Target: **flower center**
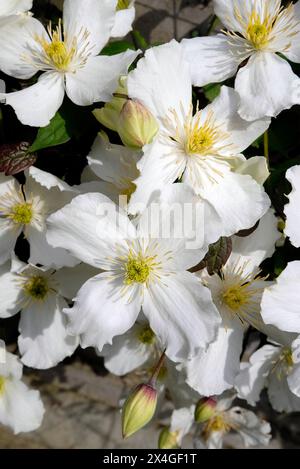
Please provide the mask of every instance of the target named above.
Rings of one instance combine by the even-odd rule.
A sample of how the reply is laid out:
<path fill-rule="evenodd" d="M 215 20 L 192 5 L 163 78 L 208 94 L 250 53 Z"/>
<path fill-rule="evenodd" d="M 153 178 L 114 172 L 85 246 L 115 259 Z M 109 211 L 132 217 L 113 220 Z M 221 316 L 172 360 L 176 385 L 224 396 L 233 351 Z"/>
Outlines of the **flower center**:
<path fill-rule="evenodd" d="M 138 340 L 142 343 L 148 345 L 152 344 L 155 338 L 155 335 L 151 328 L 149 326 L 145 326 L 139 331 L 138 336 Z"/>
<path fill-rule="evenodd" d="M 226 433 L 230 431 L 232 427 L 226 420 L 222 414 L 217 414 L 208 421 L 204 428 L 204 432 L 205 438 L 208 438 L 212 433 L 217 432 L 221 432 Z"/>
<path fill-rule="evenodd" d="M 43 61 L 49 68 L 54 69 L 65 72 L 69 70 L 71 63 L 75 57 L 77 52 L 77 42 L 76 38 L 69 44 L 64 40 L 61 20 L 60 20 L 56 29 L 52 29 L 51 22 L 47 29 L 51 42 L 47 41 L 44 37 L 36 37 L 36 41 L 40 44 L 43 50 Z"/>
<path fill-rule="evenodd" d="M 125 269 L 125 282 L 128 286 L 134 283 L 144 283 L 148 280 L 151 269 L 151 258 L 144 258 L 140 255 L 137 257 L 129 257 Z"/>
<path fill-rule="evenodd" d="M 33 216 L 32 204 L 28 203 L 19 203 L 15 205 L 14 205 L 11 210 L 8 216 L 16 223 L 21 224 L 27 225 L 30 224 L 31 220 L 32 220 Z"/>
<path fill-rule="evenodd" d="M 292 351 L 291 349 L 287 347 L 288 348 L 284 348 L 282 352 L 282 357 L 284 361 L 288 368 L 290 368 L 294 366 L 293 356 Z"/>
<path fill-rule="evenodd" d="M 117 11 L 120 10 L 127 9 L 129 8 L 130 0 L 118 0 L 117 9 L 116 7 Z"/>
<path fill-rule="evenodd" d="M 0 398 L 2 394 L 3 396 L 3 394 L 5 390 L 5 385 L 6 379 L 2 376 L 0 376 Z"/>
<path fill-rule="evenodd" d="M 230 287 L 222 293 L 222 298 L 224 302 L 228 307 L 234 311 L 238 310 L 242 306 L 248 303 L 249 301 L 250 295 L 251 297 L 250 292 L 246 290 L 247 285 L 237 285 Z"/>
<path fill-rule="evenodd" d="M 25 283 L 23 288 L 25 292 L 25 294 L 35 300 L 44 300 L 50 290 L 47 279 L 45 277 L 37 275 L 32 277 Z"/>
<path fill-rule="evenodd" d="M 202 118 L 202 111 L 199 111 L 193 116 L 192 108 L 185 124 L 185 150 L 187 154 L 199 154 L 202 156 L 208 155 L 214 147 L 214 153 L 226 148 L 228 145 L 222 143 L 228 138 L 228 134 L 222 131 L 216 121 L 212 111 L 208 112 L 204 122 Z M 174 139 L 180 142 L 180 138 L 179 136 Z"/>
<path fill-rule="evenodd" d="M 267 45 L 269 41 L 269 36 L 272 31 L 273 27 L 273 20 L 267 16 L 263 22 L 257 12 L 252 12 L 247 29 L 246 34 L 247 39 L 249 40 L 256 49 L 260 49 Z"/>

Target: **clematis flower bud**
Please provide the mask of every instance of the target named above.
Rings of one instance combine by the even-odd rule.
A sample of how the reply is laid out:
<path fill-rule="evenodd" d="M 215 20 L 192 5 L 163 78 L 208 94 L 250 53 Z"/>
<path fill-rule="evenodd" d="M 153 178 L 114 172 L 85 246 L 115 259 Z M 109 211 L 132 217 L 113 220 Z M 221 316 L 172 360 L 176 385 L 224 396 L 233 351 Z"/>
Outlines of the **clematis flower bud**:
<path fill-rule="evenodd" d="M 159 436 L 158 444 L 158 448 L 161 449 L 178 449 L 179 447 L 177 440 L 178 433 L 176 432 L 171 432 L 166 426 L 161 432 Z"/>
<path fill-rule="evenodd" d="M 214 414 L 215 413 L 215 409 L 217 404 L 215 400 L 211 398 L 203 398 L 201 399 L 200 399 L 195 409 L 195 421 L 198 423 L 203 423 L 210 419 Z"/>
<path fill-rule="evenodd" d="M 119 117 L 119 127 L 118 131 L 123 144 L 134 149 L 140 149 L 145 145 L 151 143 L 158 131 L 158 124 L 155 118 L 150 111 L 137 100 L 130 99 L 125 102 Z"/>
<path fill-rule="evenodd" d="M 141 384 L 136 387 L 128 397 L 123 406 L 122 413 L 122 429 L 123 437 L 127 438 L 135 433 L 146 425 L 152 418 L 155 412 L 157 403 L 157 392 L 155 388 L 149 384 Z"/>
<path fill-rule="evenodd" d="M 94 109 L 93 113 L 96 119 L 103 125 L 109 129 L 118 132 L 119 124 L 119 119 L 120 113 L 126 101 L 127 91 L 127 86 L 126 82 L 127 78 L 126 76 L 122 76 L 119 81 L 119 85 L 116 91 L 115 95 L 110 102 L 106 103 L 104 107 L 100 109 Z M 121 96 L 124 95 L 124 97 Z"/>

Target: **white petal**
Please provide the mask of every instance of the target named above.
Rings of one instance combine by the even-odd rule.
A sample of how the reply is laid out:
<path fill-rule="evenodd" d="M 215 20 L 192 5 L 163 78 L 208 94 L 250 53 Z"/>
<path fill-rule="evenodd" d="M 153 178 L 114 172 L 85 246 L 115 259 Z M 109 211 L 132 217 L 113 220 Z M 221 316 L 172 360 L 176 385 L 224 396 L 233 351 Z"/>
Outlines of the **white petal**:
<path fill-rule="evenodd" d="M 191 67 L 192 83 L 196 86 L 204 86 L 208 84 L 222 82 L 231 77 L 234 76 L 238 68 L 239 62 L 238 58 L 233 55 L 229 46 L 227 37 L 221 34 L 209 37 L 200 37 L 189 39 L 184 39 L 181 44 L 183 45 L 185 59 L 189 62 Z"/>
<path fill-rule="evenodd" d="M 298 364 L 299 365 L 294 365 L 292 370 L 287 379 L 288 384 L 289 388 L 293 394 L 299 398 L 299 405 L 298 410 L 300 410 L 300 365 Z"/>
<path fill-rule="evenodd" d="M 148 319 L 152 329 L 166 348 L 166 353 L 169 358 L 175 361 L 185 360 L 195 355 L 199 347 L 204 347 L 215 338 L 217 326 L 220 321 L 219 315 L 215 307 L 212 302 L 211 295 L 208 289 L 202 286 L 195 276 L 187 272 L 182 272 L 175 275 L 164 276 L 161 282 L 150 284 L 149 289 L 145 291 L 143 310 Z"/>
<path fill-rule="evenodd" d="M 221 21 L 223 25 L 230 30 L 242 32 L 241 24 L 237 19 L 235 13 L 235 7 L 239 13 L 242 14 L 242 18 L 245 19 L 245 14 L 247 11 L 246 7 L 251 7 L 249 8 L 251 11 L 252 0 L 248 1 L 240 0 L 213 0 L 214 11 L 216 15 Z"/>
<path fill-rule="evenodd" d="M 289 263 L 285 270 L 281 274 L 278 278 L 276 284 L 266 289 L 263 295 L 261 306 L 261 314 L 263 319 L 266 324 L 271 324 L 284 331 L 300 333 L 300 314 L 299 310 L 300 296 L 299 282 L 300 272 L 300 261 L 294 261 Z"/>
<path fill-rule="evenodd" d="M 19 350 L 22 356 L 22 361 L 25 365 L 33 368 L 42 369 L 52 368 L 67 357 L 73 354 L 78 345 L 78 339 L 67 334 L 66 318 L 62 310 L 68 305 L 63 299 L 51 294 L 46 300 L 41 303 L 36 302 L 23 309 L 19 326 L 20 334 L 18 341 Z"/>
<path fill-rule="evenodd" d="M 39 392 L 31 390 L 23 383 L 17 380 L 7 380 L 5 384 L 5 393 L 0 399 L 0 422 L 5 425 L 11 427 L 14 433 L 17 434 L 21 432 L 30 432 L 35 430 L 40 427 L 45 410 L 41 400 Z"/>
<path fill-rule="evenodd" d="M 235 172 L 242 174 L 250 175 L 258 184 L 263 185 L 266 181 L 270 174 L 266 157 L 255 156 L 246 160 L 246 159 L 242 162 L 236 167 Z"/>
<path fill-rule="evenodd" d="M 235 236 L 233 239 L 233 247 L 230 261 L 233 264 L 240 258 L 242 262 L 247 262 L 247 271 L 252 272 L 261 264 L 264 259 L 272 256 L 275 250 L 275 244 L 281 236 L 281 233 L 277 230 L 278 221 L 274 214 L 274 210 L 269 210 L 261 219 L 257 228 L 253 233 L 246 237 L 241 237 Z"/>
<path fill-rule="evenodd" d="M 132 29 L 132 24 L 134 20 L 135 16 L 135 10 L 134 6 L 129 8 L 117 11 L 116 14 L 115 19 L 115 23 L 112 29 L 111 33 L 111 37 L 118 38 L 126 36 Z"/>
<path fill-rule="evenodd" d="M 40 230 L 34 227 L 28 227 L 26 231 L 26 236 L 30 244 L 30 255 L 29 262 L 33 264 L 40 264 L 46 266 L 50 266 L 58 268 L 66 266 L 74 266 L 80 262 L 76 258 L 72 256 L 64 249 L 54 247 L 49 244 L 46 237 L 46 230 Z"/>
<path fill-rule="evenodd" d="M 254 406 L 259 400 L 261 392 L 266 385 L 268 377 L 272 367 L 272 360 L 280 354 L 280 349 L 271 345 L 266 345 L 251 355 L 249 364 L 242 363 L 241 371 L 235 380 L 235 387 L 238 392 L 238 397 L 246 400 L 249 404 Z"/>
<path fill-rule="evenodd" d="M 112 144 L 105 139 L 102 134 L 98 134 L 95 140 L 91 150 L 88 156 L 88 163 L 93 172 L 100 178 L 105 181 L 113 183 L 122 187 L 123 181 L 128 180 L 132 181 L 138 177 L 138 171 L 136 165 L 140 155 L 139 153 L 121 145 Z"/>
<path fill-rule="evenodd" d="M 2 0 L 0 7 L 0 16 L 4 16 L 13 15 L 21 12 L 25 12 L 31 9 L 32 7 L 33 0 Z"/>
<path fill-rule="evenodd" d="M 228 145 L 232 145 L 226 149 L 222 150 L 222 154 L 227 154 L 230 156 L 241 153 L 246 149 L 259 137 L 267 130 L 271 122 L 270 118 L 265 118 L 252 122 L 248 122 L 242 119 L 237 113 L 239 105 L 239 96 L 233 89 L 223 85 L 221 89 L 220 95 L 209 105 L 204 110 L 205 113 L 213 112 L 216 122 L 220 125 L 222 129 L 229 136 L 223 141 Z"/>
<path fill-rule="evenodd" d="M 300 215 L 299 211 L 300 201 L 300 166 L 295 166 L 287 170 L 286 177 L 292 186 L 292 192 L 288 195 L 289 203 L 285 207 L 286 223 L 285 230 L 285 234 L 289 237 L 292 244 L 296 247 L 300 247 Z"/>
<path fill-rule="evenodd" d="M 136 324 L 133 328 L 122 336 L 118 336 L 113 339 L 112 345 L 106 345 L 101 353 L 105 357 L 104 360 L 105 367 L 112 373 L 118 376 L 122 376 L 138 368 L 144 364 L 153 356 L 154 358 L 154 348 L 149 344 L 143 344 L 138 340 L 138 336 L 141 326 L 142 325 Z"/>
<path fill-rule="evenodd" d="M 267 446 L 271 438 L 271 428 L 269 423 L 263 420 L 258 417 L 252 412 L 239 407 L 233 407 L 228 413 L 233 424 L 237 426 L 238 432 L 241 436 L 243 440 L 246 447 L 252 446 L 263 445 Z"/>
<path fill-rule="evenodd" d="M 300 398 L 293 393 L 290 389 L 286 376 L 280 376 L 280 380 L 275 373 L 271 373 L 269 377 L 268 390 L 268 396 L 272 407 L 278 412 L 300 412 Z"/>
<path fill-rule="evenodd" d="M 12 222 L 9 220 L 0 218 L 0 265 L 5 262 L 10 258 L 11 254 L 14 249 L 17 239 L 20 234 L 22 230 L 22 226 L 18 227 Z"/>
<path fill-rule="evenodd" d="M 270 201 L 263 188 L 254 181 L 250 176 L 231 173 L 228 173 L 218 184 L 211 184 L 200 194 L 206 203 L 205 208 L 205 215 L 204 222 L 207 235 L 211 240 L 216 235 L 216 240 L 221 236 L 229 236 L 241 230 L 253 227 L 258 220 L 266 213 L 270 205 Z"/>
<path fill-rule="evenodd" d="M 99 269 L 97 269 L 86 264 L 80 263 L 79 265 L 72 267 L 65 267 L 57 270 L 53 276 L 54 280 L 59 283 L 58 289 L 59 293 L 64 297 L 70 300 L 74 298 L 79 290 L 87 280 L 93 277 L 99 273 Z"/>
<path fill-rule="evenodd" d="M 18 15 L 14 16 L 10 16 L 1 22 L 0 33 L 0 69 L 7 74 L 17 78 L 24 79 L 30 78 L 39 71 L 33 63 L 32 55 L 34 50 L 37 48 L 37 43 L 35 37 L 45 38 L 47 34 L 45 29 L 41 22 L 30 16 L 24 15 Z"/>
<path fill-rule="evenodd" d="M 109 274 L 104 273 L 94 277 L 86 282 L 79 291 L 75 299 L 75 303 L 73 307 L 65 311 L 68 316 L 69 324 L 69 332 L 74 335 L 80 335 L 80 343 L 83 348 L 91 346 L 96 347 L 100 352 L 105 344 L 111 344 L 113 338 L 117 335 L 123 334 L 129 330 L 133 325 L 140 311 L 142 299 L 138 298 L 128 302 L 124 296 L 120 292 L 121 287 L 119 279 L 113 280 Z"/>
<path fill-rule="evenodd" d="M 300 103 L 300 80 L 293 72 L 288 62 L 275 54 L 271 53 L 257 53 L 250 58 L 247 64 L 238 73 L 236 78 L 235 87 L 240 96 L 241 101 L 239 113 L 243 119 L 252 121 L 267 116 L 272 117 L 276 116 L 282 111 Z"/>
<path fill-rule="evenodd" d="M 207 350 L 200 351 L 191 361 L 187 362 L 187 383 L 201 395 L 206 396 L 218 395 L 223 393 L 224 391 L 233 387 L 235 378 L 239 371 L 240 367 L 240 356 L 242 351 L 243 339 L 243 330 L 239 326 L 234 329 L 227 329 L 222 326 L 219 329 L 217 339 L 208 346 Z"/>
<path fill-rule="evenodd" d="M 75 192 L 74 187 L 72 187 L 54 175 L 48 172 L 42 170 L 33 166 L 31 166 L 28 171 L 29 176 L 32 178 L 38 183 L 49 190 L 53 188 L 58 188 L 61 192 L 66 191 L 71 192 Z"/>
<path fill-rule="evenodd" d="M 85 0 L 84 7 L 81 0 L 64 0 L 63 11 L 64 30 L 70 39 L 77 36 L 78 37 L 83 32 L 87 31 L 89 39 L 89 47 L 91 47 L 93 55 L 97 55 L 101 51 L 108 41 L 115 22 L 117 0 L 102 0 L 100 3 L 99 0 Z"/>
<path fill-rule="evenodd" d="M 121 211 L 112 201 L 102 194 L 91 193 L 78 196 L 73 199 L 71 203 L 49 217 L 48 222 L 47 238 L 49 243 L 56 247 L 61 247 L 66 249 L 73 255 L 85 263 L 98 267 L 104 264 L 104 269 L 107 268 L 107 262 L 109 258 L 117 256 L 115 245 L 118 243 L 127 246 L 125 240 L 135 236 L 135 228 L 130 222 L 126 214 Z"/>
<path fill-rule="evenodd" d="M 290 43 L 290 47 L 286 51 L 285 49 L 284 54 L 290 61 L 298 63 L 300 62 L 300 46 L 299 48 L 300 40 L 300 32 L 296 33 L 291 39 Z M 297 21 L 300 22 L 300 2 L 298 1 L 297 0 L 295 4 L 294 2 L 294 16 Z"/>
<path fill-rule="evenodd" d="M 5 360 L 2 362 L 0 362 L 0 375 L 4 377 L 9 377 L 14 379 L 19 380 L 22 378 L 23 371 L 23 367 L 22 364 L 17 356 L 5 350 L 5 343 L 4 345 L 4 349 L 5 355 L 4 353 Z"/>
<path fill-rule="evenodd" d="M 132 194 L 129 205 L 129 211 L 133 214 L 143 211 L 148 204 L 160 195 L 164 187 L 176 181 L 182 174 L 185 168 L 186 162 L 184 157 L 178 158 L 177 152 L 171 152 L 170 149 L 157 140 L 153 143 L 144 147 L 144 155 L 138 163 L 137 166 L 141 174 L 134 182 L 136 186 L 136 191 Z"/>
<path fill-rule="evenodd" d="M 188 434 L 191 428 L 194 423 L 194 416 L 195 406 L 192 405 L 191 407 L 184 407 L 179 409 L 175 409 L 172 414 L 171 420 L 170 431 L 173 432 L 178 432 L 178 444 L 181 445 L 182 440 L 185 435 Z"/>
<path fill-rule="evenodd" d="M 127 82 L 129 96 L 138 100 L 144 104 L 156 117 L 164 119 L 171 110 L 175 109 L 179 114 L 188 112 L 191 104 L 192 91 L 189 64 L 184 60 L 183 47 L 174 40 L 169 43 L 148 49 L 145 54 L 145 57 L 138 62 L 136 69 L 129 74 Z"/>
<path fill-rule="evenodd" d="M 55 72 L 48 72 L 43 74 L 42 74 L 37 83 L 27 88 L 20 91 L 10 93 L 5 95 L 6 103 L 14 108 L 18 118 L 23 124 L 32 126 L 41 127 L 47 126 L 63 102 L 64 94 L 64 90 L 63 75 Z"/>
<path fill-rule="evenodd" d="M 18 282 L 18 278 L 16 274 L 11 271 L 11 262 L 8 262 L 0 266 L 0 282 L 1 286 L 0 295 L 0 318 L 7 318 L 17 314 L 21 307 L 21 301 L 23 298 L 22 290 Z"/>
<path fill-rule="evenodd" d="M 175 258 L 176 270 L 186 270 L 198 264 L 203 258 L 207 252 L 209 244 L 215 241 L 215 239 L 207 239 L 204 224 L 204 206 L 203 201 L 196 196 L 191 188 L 185 184 L 169 184 L 163 188 L 160 194 L 141 215 L 137 223 L 138 235 L 142 238 L 161 238 L 160 242 L 166 245 L 166 251 L 173 250 L 176 254 Z"/>
<path fill-rule="evenodd" d="M 288 376 L 287 380 L 289 387 L 293 394 L 294 394 L 300 398 L 300 340 L 300 336 L 293 342 L 292 346 L 293 360 L 294 364 Z M 299 400 L 299 405 L 300 403 L 300 399 Z"/>
<path fill-rule="evenodd" d="M 112 93 L 116 91 L 118 85 L 118 81 L 121 75 L 127 73 L 128 68 L 140 52 L 138 51 L 127 50 L 126 52 L 111 56 L 104 56 L 90 57 L 82 68 L 73 73 L 66 74 L 66 92 L 69 98 L 76 104 L 80 106 L 86 106 L 98 101 L 110 101 L 112 97 Z"/>

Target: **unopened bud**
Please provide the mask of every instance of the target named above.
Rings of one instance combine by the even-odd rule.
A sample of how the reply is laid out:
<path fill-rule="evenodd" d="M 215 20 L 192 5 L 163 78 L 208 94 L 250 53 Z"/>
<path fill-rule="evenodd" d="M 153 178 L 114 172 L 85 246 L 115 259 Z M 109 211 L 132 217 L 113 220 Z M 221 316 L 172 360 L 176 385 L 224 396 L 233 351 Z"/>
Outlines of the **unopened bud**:
<path fill-rule="evenodd" d="M 118 132 L 123 143 L 127 146 L 134 149 L 140 149 L 145 145 L 151 143 L 158 131 L 158 124 L 155 118 L 149 110 L 138 101 L 129 99 L 126 102 L 123 107 L 119 117 L 119 128 Z"/>
<path fill-rule="evenodd" d="M 141 384 L 134 389 L 125 402 L 122 411 L 122 427 L 123 437 L 126 438 L 132 435 L 145 426 L 152 418 L 155 412 L 157 403 L 157 392 L 150 384 Z"/>
<path fill-rule="evenodd" d="M 207 421 L 212 418 L 215 413 L 216 406 L 217 404 L 215 400 L 211 398 L 202 398 L 198 403 L 195 409 L 195 421 L 198 423 L 203 423 Z"/>
<path fill-rule="evenodd" d="M 119 123 L 119 119 L 120 113 L 126 101 L 127 91 L 126 76 L 122 76 L 119 81 L 119 85 L 116 91 L 115 95 L 110 102 L 106 103 L 104 107 L 100 109 L 94 109 L 93 113 L 97 120 L 103 125 L 109 129 L 118 132 Z"/>
<path fill-rule="evenodd" d="M 159 436 L 158 447 L 160 449 L 179 449 L 178 441 L 177 440 L 178 436 L 178 432 L 171 432 L 166 426 L 161 432 Z"/>

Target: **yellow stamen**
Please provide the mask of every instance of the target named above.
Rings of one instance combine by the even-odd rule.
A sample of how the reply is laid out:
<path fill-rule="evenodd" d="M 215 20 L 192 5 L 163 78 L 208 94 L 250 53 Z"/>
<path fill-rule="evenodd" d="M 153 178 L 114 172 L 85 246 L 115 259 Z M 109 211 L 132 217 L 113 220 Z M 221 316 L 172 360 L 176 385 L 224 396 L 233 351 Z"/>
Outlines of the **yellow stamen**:
<path fill-rule="evenodd" d="M 44 37 L 36 37 L 37 42 L 41 45 L 44 51 L 45 55 L 45 61 L 50 65 L 60 71 L 68 71 L 69 66 L 74 58 L 76 54 L 77 50 L 77 44 L 75 38 L 70 45 L 63 39 L 62 25 L 60 20 L 59 23 L 55 30 L 52 29 L 51 22 L 48 27 L 48 32 L 51 42 L 47 41 Z"/>
<path fill-rule="evenodd" d="M 225 267 L 222 272 L 222 280 L 223 286 L 220 295 L 219 300 L 226 308 L 230 316 L 238 318 L 241 323 L 246 326 L 249 324 L 258 329 L 262 326 L 262 320 L 259 313 L 260 311 L 260 303 L 263 287 L 261 282 L 265 279 L 258 276 L 254 273 L 246 273 L 247 263 L 241 266 L 238 259 L 236 265 L 230 267 L 229 269 Z M 254 285 L 258 284 L 256 288 Z"/>
<path fill-rule="evenodd" d="M 251 291 L 248 290 L 248 284 L 244 285 L 235 285 L 231 287 L 230 287 L 222 294 L 222 298 L 224 302 L 228 307 L 234 311 L 238 310 L 242 306 L 248 303 L 249 303 L 249 299 L 251 298 Z"/>
<path fill-rule="evenodd" d="M 19 224 L 23 224 L 25 225 L 30 224 L 31 220 L 32 220 L 33 216 L 32 204 L 24 202 L 25 203 L 19 203 L 13 206 L 8 216 L 10 218 L 16 223 Z"/>
<path fill-rule="evenodd" d="M 204 155 L 209 153 L 210 150 L 212 150 L 213 146 L 228 136 L 221 132 L 219 127 L 216 123 L 213 116 L 212 112 L 208 113 L 207 117 L 203 123 L 201 123 L 202 112 L 198 111 L 194 118 L 189 119 L 185 126 L 186 136 L 186 152 L 189 154 L 200 154 Z"/>
<path fill-rule="evenodd" d="M 155 338 L 155 335 L 151 328 L 148 326 L 144 326 L 138 333 L 138 340 L 142 343 L 148 345 L 152 344 Z"/>
<path fill-rule="evenodd" d="M 205 439 L 209 438 L 210 437 L 212 433 L 217 432 L 227 433 L 228 432 L 232 429 L 232 425 L 227 421 L 222 413 L 218 414 L 217 414 L 208 421 L 204 428 L 203 432 Z"/>
<path fill-rule="evenodd" d="M 151 269 L 151 263 L 148 258 L 143 258 L 140 254 L 136 257 L 132 257 L 130 256 L 126 265 L 125 272 L 125 283 L 128 285 L 135 283 L 145 283 L 149 276 Z"/>
<path fill-rule="evenodd" d="M 30 297 L 35 300 L 41 301 L 44 300 L 50 290 L 47 279 L 45 277 L 37 275 L 32 277 L 24 284 L 23 289 L 26 295 Z"/>
<path fill-rule="evenodd" d="M 118 0 L 117 9 L 116 7 L 117 11 L 125 9 L 128 9 L 129 8 L 130 0 Z"/>
<path fill-rule="evenodd" d="M 0 376 L 0 398 L 2 394 L 3 396 L 3 394 L 5 390 L 5 386 L 6 378 L 5 378 L 2 376 Z"/>
<path fill-rule="evenodd" d="M 267 16 L 262 20 L 259 14 L 255 11 L 253 11 L 250 17 L 249 22 L 246 33 L 247 38 L 252 44 L 256 49 L 261 49 L 267 45 L 269 41 L 269 37 L 273 29 L 274 19 Z"/>

